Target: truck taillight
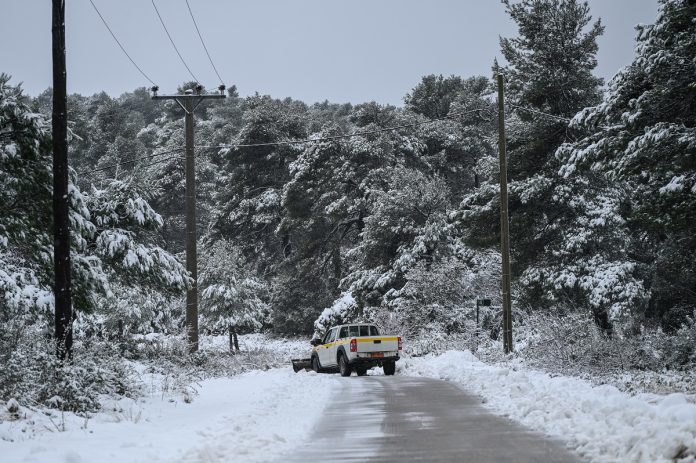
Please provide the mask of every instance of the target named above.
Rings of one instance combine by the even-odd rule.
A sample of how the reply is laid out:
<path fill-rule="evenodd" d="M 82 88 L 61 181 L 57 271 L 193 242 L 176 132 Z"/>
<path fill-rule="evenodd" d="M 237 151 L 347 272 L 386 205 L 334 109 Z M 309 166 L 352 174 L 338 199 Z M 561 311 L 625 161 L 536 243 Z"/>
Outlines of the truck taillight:
<path fill-rule="evenodd" d="M 398 350 L 403 350 L 403 342 L 401 337 L 398 337 Z"/>
<path fill-rule="evenodd" d="M 357 352 L 357 341 L 354 337 L 350 342 L 350 352 Z"/>

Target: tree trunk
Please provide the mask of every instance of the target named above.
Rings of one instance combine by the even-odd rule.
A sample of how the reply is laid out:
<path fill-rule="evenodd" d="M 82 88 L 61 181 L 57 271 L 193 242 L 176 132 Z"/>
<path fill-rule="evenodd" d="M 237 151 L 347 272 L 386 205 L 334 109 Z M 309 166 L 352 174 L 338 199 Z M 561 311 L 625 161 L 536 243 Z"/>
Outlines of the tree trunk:
<path fill-rule="evenodd" d="M 229 326 L 229 340 L 230 352 L 234 354 L 239 351 L 239 347 L 238 338 L 235 325 L 231 324 Z"/>
<path fill-rule="evenodd" d="M 124 333 L 124 323 L 122 319 L 118 319 L 117 323 L 118 331 L 118 341 L 121 354 L 122 356 L 125 352 Z"/>
<path fill-rule="evenodd" d="M 611 339 L 613 332 L 613 325 L 609 319 L 607 311 L 604 309 L 601 308 L 593 310 L 593 314 L 594 320 L 597 325 L 602 331 L 606 335 Z"/>

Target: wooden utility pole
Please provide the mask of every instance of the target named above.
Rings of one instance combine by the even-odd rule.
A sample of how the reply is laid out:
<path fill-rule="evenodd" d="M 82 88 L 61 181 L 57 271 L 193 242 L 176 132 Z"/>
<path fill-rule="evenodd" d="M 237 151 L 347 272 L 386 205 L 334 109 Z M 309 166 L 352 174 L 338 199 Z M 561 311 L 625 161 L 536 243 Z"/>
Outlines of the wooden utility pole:
<path fill-rule="evenodd" d="M 506 142 L 505 129 L 504 86 L 504 78 L 502 74 L 497 74 L 499 122 L 498 120 L 499 136 L 500 187 L 501 209 L 500 219 L 501 233 L 502 279 L 503 338 L 504 352 L 508 353 L 513 350 L 512 331 L 511 297 L 510 290 L 510 253 L 508 207 L 507 174 Z"/>
<path fill-rule="evenodd" d="M 53 164 L 53 208 L 54 230 L 54 277 L 56 353 L 59 360 L 72 359 L 72 322 L 70 240 L 68 185 L 67 103 L 65 33 L 65 0 L 52 0 L 52 41 L 53 87 L 52 132 Z"/>
<path fill-rule="evenodd" d="M 202 86 L 197 86 L 196 91 L 188 90 L 182 95 L 157 95 L 157 87 L 152 88 L 153 94 L 152 99 L 159 100 L 175 100 L 183 110 L 185 115 L 185 174 L 186 190 L 185 199 L 186 221 L 186 268 L 193 281 L 187 290 L 186 299 L 186 323 L 190 350 L 194 352 L 198 350 L 198 307 L 197 284 L 197 249 L 196 216 L 195 169 L 194 142 L 194 111 L 204 99 L 215 99 L 226 98 L 224 86 L 219 87 L 220 94 L 202 94 Z"/>

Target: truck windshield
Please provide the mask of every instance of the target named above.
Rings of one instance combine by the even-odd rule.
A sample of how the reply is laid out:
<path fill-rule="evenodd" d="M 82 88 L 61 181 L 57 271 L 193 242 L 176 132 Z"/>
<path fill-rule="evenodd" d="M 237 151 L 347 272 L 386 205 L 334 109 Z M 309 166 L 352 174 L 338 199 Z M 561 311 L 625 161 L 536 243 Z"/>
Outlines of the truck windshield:
<path fill-rule="evenodd" d="M 334 339 L 334 335 L 337 329 L 338 328 L 334 328 L 327 333 L 323 341 L 322 340 L 322 344 L 326 344 L 332 342 Z"/>
<path fill-rule="evenodd" d="M 372 325 L 368 328 L 370 328 L 370 335 L 373 336 L 378 336 L 379 334 L 379 333 L 376 327 Z"/>

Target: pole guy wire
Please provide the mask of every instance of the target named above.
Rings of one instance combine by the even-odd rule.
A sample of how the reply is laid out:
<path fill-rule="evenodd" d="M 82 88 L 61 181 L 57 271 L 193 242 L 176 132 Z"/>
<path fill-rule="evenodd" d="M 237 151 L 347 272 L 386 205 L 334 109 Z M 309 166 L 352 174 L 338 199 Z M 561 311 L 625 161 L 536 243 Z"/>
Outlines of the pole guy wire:
<path fill-rule="evenodd" d="M 122 51 L 134 66 L 146 80 L 148 80 L 153 86 L 157 86 L 154 82 L 136 63 L 127 52 L 112 30 L 103 16 L 98 9 L 93 0 L 89 0 L 91 4 L 103 23 L 115 41 Z"/>
<path fill-rule="evenodd" d="M 211 65 L 222 85 L 224 85 L 223 79 L 220 75 L 213 61 L 205 43 L 194 16 L 188 0 L 186 0 L 186 4 L 192 20 L 200 40 L 203 47 L 209 60 Z"/>
<path fill-rule="evenodd" d="M 181 61 L 193 79 L 198 83 L 200 83 L 199 79 L 195 76 L 185 61 L 181 54 L 168 30 L 162 17 L 155 3 L 155 0 L 151 0 L 152 4 L 169 40 L 176 52 Z"/>

